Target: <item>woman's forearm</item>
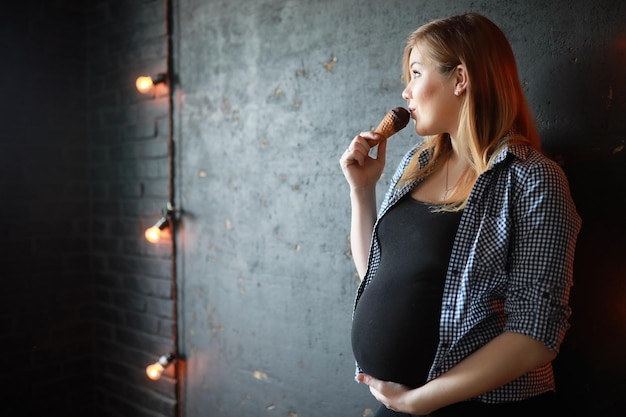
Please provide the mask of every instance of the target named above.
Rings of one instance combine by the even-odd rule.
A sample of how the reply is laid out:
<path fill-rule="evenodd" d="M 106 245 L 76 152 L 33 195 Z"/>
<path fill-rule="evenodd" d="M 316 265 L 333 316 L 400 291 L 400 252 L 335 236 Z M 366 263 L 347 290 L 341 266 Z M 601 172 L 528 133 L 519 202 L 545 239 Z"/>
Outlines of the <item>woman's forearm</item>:
<path fill-rule="evenodd" d="M 362 280 L 366 272 L 370 247 L 373 228 L 376 218 L 376 195 L 375 188 L 351 190 L 350 195 L 352 209 L 351 220 L 350 245 L 353 258 L 359 276 Z"/>
<path fill-rule="evenodd" d="M 553 360 L 556 354 L 550 350 L 542 343 L 528 336 L 516 333 L 507 332 L 499 336 L 466 358 L 444 374 L 419 388 L 408 392 L 407 402 L 415 405 L 416 413 L 428 413 L 448 405 L 475 397 L 497 388 Z"/>

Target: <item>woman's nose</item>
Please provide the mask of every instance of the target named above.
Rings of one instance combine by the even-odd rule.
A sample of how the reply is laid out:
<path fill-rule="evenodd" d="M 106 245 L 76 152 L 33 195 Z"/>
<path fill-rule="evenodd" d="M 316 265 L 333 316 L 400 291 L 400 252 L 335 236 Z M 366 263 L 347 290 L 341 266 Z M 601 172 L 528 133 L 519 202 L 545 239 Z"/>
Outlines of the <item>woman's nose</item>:
<path fill-rule="evenodd" d="M 409 100 L 410 98 L 410 90 L 407 86 L 402 92 L 402 98 L 405 100 Z"/>

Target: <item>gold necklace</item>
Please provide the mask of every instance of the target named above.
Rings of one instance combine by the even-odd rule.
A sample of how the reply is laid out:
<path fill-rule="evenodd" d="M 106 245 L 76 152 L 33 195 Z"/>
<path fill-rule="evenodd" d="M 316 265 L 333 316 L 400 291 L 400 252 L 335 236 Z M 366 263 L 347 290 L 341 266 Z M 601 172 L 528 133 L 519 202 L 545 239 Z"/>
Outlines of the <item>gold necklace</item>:
<path fill-rule="evenodd" d="M 442 200 L 446 200 L 449 191 L 450 191 L 448 187 L 449 166 L 449 156 L 446 160 L 446 168 L 445 181 L 445 185 L 444 192 Z"/>

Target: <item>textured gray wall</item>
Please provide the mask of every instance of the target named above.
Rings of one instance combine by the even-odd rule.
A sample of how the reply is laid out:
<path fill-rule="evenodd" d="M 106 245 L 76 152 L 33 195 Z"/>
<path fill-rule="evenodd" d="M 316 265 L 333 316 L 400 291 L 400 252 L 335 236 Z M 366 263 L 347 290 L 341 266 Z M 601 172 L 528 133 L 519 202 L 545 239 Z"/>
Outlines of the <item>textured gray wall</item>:
<path fill-rule="evenodd" d="M 365 387 L 354 384 L 349 332 L 356 277 L 348 249 L 349 194 L 337 162 L 342 151 L 356 133 L 374 126 L 388 109 L 401 104 L 400 62 L 404 40 L 413 29 L 431 19 L 471 10 L 484 13 L 503 27 L 514 47 L 529 100 L 535 110 L 546 148 L 557 153 L 565 165 L 582 150 L 599 149 L 608 156 L 623 143 L 626 86 L 617 64 L 624 64 L 626 7 L 623 1 L 553 1 L 485 2 L 466 1 L 244 0 L 236 2 L 201 0 L 177 0 L 176 5 L 175 61 L 177 78 L 175 121 L 177 205 L 184 211 L 178 243 L 181 349 L 186 358 L 182 397 L 186 416 L 364 416 L 377 405 Z M 395 136 L 389 146 L 387 179 L 401 156 L 418 138 L 408 129 Z M 594 197 L 589 193 L 579 192 L 580 200 Z"/>

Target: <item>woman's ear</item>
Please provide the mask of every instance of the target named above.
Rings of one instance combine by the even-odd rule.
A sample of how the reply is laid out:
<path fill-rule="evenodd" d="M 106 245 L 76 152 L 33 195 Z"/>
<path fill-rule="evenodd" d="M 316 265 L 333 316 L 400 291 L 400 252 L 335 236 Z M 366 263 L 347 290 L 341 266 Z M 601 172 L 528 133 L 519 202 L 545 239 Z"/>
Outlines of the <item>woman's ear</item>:
<path fill-rule="evenodd" d="M 468 82 L 467 72 L 465 68 L 461 63 L 455 68 L 455 79 L 456 83 L 454 93 L 456 96 L 460 96 L 466 91 Z"/>

